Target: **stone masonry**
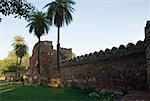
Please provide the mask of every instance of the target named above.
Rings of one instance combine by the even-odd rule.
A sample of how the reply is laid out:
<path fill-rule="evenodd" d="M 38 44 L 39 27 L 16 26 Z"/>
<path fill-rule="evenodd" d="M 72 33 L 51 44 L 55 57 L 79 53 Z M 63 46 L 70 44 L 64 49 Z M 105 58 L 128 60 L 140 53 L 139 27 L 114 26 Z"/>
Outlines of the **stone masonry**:
<path fill-rule="evenodd" d="M 150 22 L 148 21 L 145 28 L 145 40 L 143 41 L 139 41 L 135 44 L 130 43 L 125 46 L 126 45 L 121 45 L 117 48 L 118 47 L 114 47 L 111 49 L 106 49 L 105 51 L 101 50 L 98 52 L 87 54 L 73 58 L 72 57 L 72 51 L 71 49 L 61 48 L 60 57 L 60 69 L 61 75 L 63 82 L 61 83 L 65 86 L 69 86 L 88 87 L 94 87 L 102 89 L 112 89 L 117 90 L 125 88 L 133 90 L 150 90 Z M 40 59 L 42 76 L 39 78 L 41 78 L 49 83 L 50 83 L 51 79 L 57 78 L 56 59 L 56 50 L 53 49 L 52 42 L 48 41 L 42 41 L 41 44 L 40 42 L 41 46 Z M 30 62 L 30 67 L 26 75 L 28 79 L 26 80 L 30 83 L 36 83 L 38 76 L 36 68 L 37 60 L 37 56 L 38 42 L 34 47 L 32 57 L 31 55 Z"/>
<path fill-rule="evenodd" d="M 55 78 L 57 77 L 56 72 L 57 68 L 56 70 L 56 50 L 53 49 L 52 42 L 50 41 L 41 41 L 40 44 L 40 71 L 41 75 L 39 75 L 37 70 L 38 58 L 38 48 L 39 43 L 35 44 L 32 54 L 32 56 L 30 58 L 30 67 L 26 74 L 27 78 L 26 83 L 32 84 L 36 84 L 39 80 L 41 80 L 45 83 L 49 83 L 50 79 Z M 60 48 L 60 54 L 61 52 L 60 59 L 60 60 L 65 59 L 71 58 L 72 54 L 70 53 L 72 53 L 72 49 Z"/>
<path fill-rule="evenodd" d="M 145 28 L 145 42 L 146 54 L 147 68 L 147 75 L 149 87 L 149 91 L 150 89 L 150 21 L 148 21 Z"/>
<path fill-rule="evenodd" d="M 141 41 L 138 41 L 136 45 L 130 43 L 126 46 L 122 45 L 121 44 L 119 48 L 114 47 L 111 49 L 107 49 L 104 51 L 100 50 L 99 52 L 96 52 L 88 54 L 75 58 L 63 61 L 62 60 L 61 66 L 61 70 L 63 77 L 66 81 L 72 80 L 79 81 L 83 80 L 84 81 L 89 85 L 100 88 L 113 89 L 121 89 L 126 86 L 128 89 L 135 90 L 146 90 L 148 89 L 147 80 L 147 71 L 146 62 L 145 49 L 144 47 L 145 43 Z M 80 86 L 82 84 L 78 84 L 80 82 L 75 82 Z"/>

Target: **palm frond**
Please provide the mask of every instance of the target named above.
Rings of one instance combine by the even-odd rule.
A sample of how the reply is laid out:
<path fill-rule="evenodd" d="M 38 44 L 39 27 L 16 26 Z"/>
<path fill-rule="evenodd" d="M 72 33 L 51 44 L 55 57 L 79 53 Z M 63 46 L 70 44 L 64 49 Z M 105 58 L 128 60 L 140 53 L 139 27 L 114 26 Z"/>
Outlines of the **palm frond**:
<path fill-rule="evenodd" d="M 76 4 L 73 0 L 56 0 L 51 3 L 48 4 L 43 8 L 48 7 L 48 11 L 47 13 L 48 19 L 50 19 L 52 24 L 57 27 L 61 27 L 66 24 L 67 26 L 73 19 L 71 13 L 73 13 L 75 9 L 72 7 L 72 6 Z"/>
<path fill-rule="evenodd" d="M 54 4 L 56 3 L 54 2 L 50 2 L 52 3 L 49 3 L 42 8 L 45 8 Z"/>
<path fill-rule="evenodd" d="M 40 37 L 49 31 L 49 28 L 47 28 L 51 26 L 51 21 L 47 18 L 47 14 L 42 12 L 34 12 L 29 18 L 27 21 L 30 23 L 26 26 L 29 27 L 29 31 L 30 33 L 34 32 L 35 35 L 39 38 Z M 43 25 L 45 24 L 49 26 L 47 26 Z"/>

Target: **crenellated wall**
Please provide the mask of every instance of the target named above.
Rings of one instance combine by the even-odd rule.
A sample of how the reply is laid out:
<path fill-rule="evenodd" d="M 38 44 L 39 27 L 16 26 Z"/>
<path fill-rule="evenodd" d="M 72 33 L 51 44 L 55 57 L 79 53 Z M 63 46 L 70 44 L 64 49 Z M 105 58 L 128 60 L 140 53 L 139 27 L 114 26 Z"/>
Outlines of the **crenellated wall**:
<path fill-rule="evenodd" d="M 107 49 L 104 51 L 100 50 L 99 52 L 96 52 L 76 57 L 77 58 L 69 59 L 61 61 L 61 73 L 64 80 L 64 81 L 73 80 L 75 84 L 79 86 L 83 86 L 84 84 L 80 83 L 79 85 L 76 81 L 83 81 L 87 82 L 86 86 L 94 86 L 99 88 L 116 89 L 120 89 L 124 88 L 136 90 L 150 90 L 150 21 L 148 21 L 145 28 L 145 40 L 143 41 L 139 41 L 135 44 L 130 43 L 125 46 L 121 44 L 118 48 L 114 47 L 111 49 Z"/>
<path fill-rule="evenodd" d="M 118 46 L 120 47 L 114 47 L 111 49 L 106 49 L 105 51 L 101 50 L 98 52 L 87 54 L 73 58 L 71 58 L 72 56 L 72 49 L 61 48 L 60 51 L 60 69 L 62 80 L 63 85 L 67 85 L 65 86 L 72 85 L 82 87 L 95 87 L 105 89 L 113 89 L 117 90 L 127 88 L 127 89 L 136 90 L 146 90 L 150 89 L 150 22 L 148 21 L 145 28 L 145 40 L 143 41 L 138 41 L 136 44 L 130 43 L 125 46 L 123 45 Z M 56 81 L 52 78 L 57 78 L 56 59 L 56 50 L 53 49 L 52 42 L 48 41 L 44 41 L 39 44 L 41 44 L 40 57 L 41 69 L 42 73 L 41 78 L 43 77 L 49 83 L 51 83 L 51 81 Z M 34 80 L 38 74 L 36 74 L 37 55 L 38 43 L 37 43 L 33 49 L 33 53 L 30 59 L 30 67 L 27 73 L 26 74 L 28 78 L 28 82 L 32 84 Z"/>
<path fill-rule="evenodd" d="M 139 41 L 135 45 L 131 43 L 130 42 L 127 46 L 121 45 L 120 44 L 119 48 L 114 47 L 111 49 L 107 49 L 104 51 L 100 50 L 99 52 L 96 52 L 76 57 L 76 58 L 71 59 L 67 60 L 63 60 L 61 63 L 61 71 L 64 79 L 67 80 L 71 80 L 75 79 L 80 80 L 78 79 L 89 81 L 90 81 L 92 77 L 94 80 L 92 84 L 93 85 L 100 88 L 115 89 L 120 89 L 126 86 L 127 86 L 128 89 L 141 90 L 147 90 L 148 89 L 147 80 L 147 70 L 146 63 L 145 46 L 145 42 Z"/>
<path fill-rule="evenodd" d="M 101 50 L 98 52 L 96 52 L 80 56 L 77 57 L 72 59 L 72 58 L 64 60 L 61 61 L 61 66 L 63 67 L 70 66 L 81 65 L 85 64 L 96 63 L 100 61 L 104 61 L 111 60 L 115 59 L 128 58 L 135 56 L 137 56 L 141 54 L 141 55 L 145 55 L 145 49 L 144 47 L 145 43 L 141 41 L 138 41 L 135 46 L 133 43 L 129 43 L 127 46 L 121 45 L 120 44 L 119 48 L 114 47 L 111 49 L 106 49 L 105 51 Z"/>

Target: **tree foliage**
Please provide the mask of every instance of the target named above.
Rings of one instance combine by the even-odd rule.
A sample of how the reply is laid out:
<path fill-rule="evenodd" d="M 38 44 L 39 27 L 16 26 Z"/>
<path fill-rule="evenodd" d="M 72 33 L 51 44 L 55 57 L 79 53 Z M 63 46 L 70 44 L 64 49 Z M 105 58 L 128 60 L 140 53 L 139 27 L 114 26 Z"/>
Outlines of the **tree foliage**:
<path fill-rule="evenodd" d="M 15 46 L 20 44 L 24 44 L 25 42 L 24 36 L 23 38 L 21 35 L 16 35 L 14 39 L 14 41 L 12 45 L 13 46 Z"/>
<path fill-rule="evenodd" d="M 16 57 L 16 64 L 17 72 L 16 73 L 18 74 L 18 78 L 20 78 L 20 72 L 21 68 L 22 58 L 27 54 L 28 48 L 26 44 L 25 43 L 24 37 L 20 36 L 22 35 L 18 35 L 14 37 L 16 38 L 15 39 L 12 45 L 14 47 L 14 51 L 16 55 L 17 59 Z M 20 60 L 19 64 L 18 61 L 18 60 Z"/>
<path fill-rule="evenodd" d="M 28 48 L 25 42 L 24 37 L 20 36 L 22 35 L 17 35 L 16 37 L 15 35 L 14 41 L 12 45 L 14 47 L 14 51 L 17 57 L 17 61 L 17 63 L 16 61 L 17 65 L 18 63 L 17 64 L 18 60 L 18 58 L 20 58 L 20 62 L 19 66 L 21 63 L 22 57 L 23 57 L 27 54 Z"/>
<path fill-rule="evenodd" d="M 29 27 L 29 31 L 30 33 L 35 32 L 33 33 L 37 36 L 38 40 L 43 34 L 48 33 L 50 25 L 50 21 L 51 20 L 47 19 L 47 14 L 42 12 L 35 12 L 31 14 L 27 20 L 27 21 L 30 23 L 26 26 Z"/>
<path fill-rule="evenodd" d="M 27 45 L 23 44 L 19 44 L 15 46 L 14 49 L 14 50 L 16 54 L 20 59 L 26 55 L 27 53 L 28 48 Z"/>
<path fill-rule="evenodd" d="M 0 60 L 0 75 L 3 74 L 7 72 L 16 72 L 17 71 L 16 64 L 16 60 L 14 59 L 3 59 L 5 60 Z M 22 66 L 21 64 L 20 69 L 25 69 L 27 65 L 26 63 L 22 63 Z"/>
<path fill-rule="evenodd" d="M 1 60 L 0 63 L 0 69 L 1 73 L 4 73 L 9 71 L 12 72 L 16 71 L 16 66 L 15 61 L 10 59 L 11 60 L 4 59 L 6 60 Z"/>
<path fill-rule="evenodd" d="M 16 72 L 17 71 L 16 64 L 16 56 L 14 51 L 10 51 L 8 55 L 5 59 L 1 60 L 0 61 L 0 75 L 5 73 L 6 72 Z M 20 69 L 23 70 L 23 69 L 27 69 L 29 65 L 29 54 L 28 54 L 24 56 L 22 60 L 22 65 L 20 65 Z"/>
<path fill-rule="evenodd" d="M 27 68 L 29 65 L 29 59 L 30 57 L 28 53 L 22 58 L 22 65 L 23 65 Z M 15 52 L 14 51 L 10 51 L 8 54 L 8 56 L 4 59 L 9 60 L 15 60 L 16 62 L 16 57 L 17 59 Z"/>
<path fill-rule="evenodd" d="M 61 27 L 66 24 L 66 25 L 71 24 L 69 23 L 73 20 L 71 12 L 72 14 L 74 10 L 75 9 L 71 6 L 75 5 L 75 2 L 72 0 L 56 0 L 52 2 L 46 5 L 46 6 L 43 8 L 48 7 L 48 11 L 47 15 L 48 13 L 48 18 L 51 20 L 53 25 L 57 27 Z"/>
<path fill-rule="evenodd" d="M 29 19 L 26 20 L 30 23 L 26 26 L 29 27 L 29 31 L 30 33 L 35 32 L 33 33 L 37 36 L 39 45 L 38 48 L 38 63 L 37 66 L 39 75 L 40 73 L 40 40 L 41 36 L 45 34 L 46 33 L 48 33 L 50 25 L 50 21 L 51 20 L 47 19 L 47 14 L 42 12 L 34 12 L 30 17 L 29 15 Z"/>
<path fill-rule="evenodd" d="M 6 72 L 15 72 L 19 69 L 20 70 L 27 68 L 29 65 L 29 56 L 27 52 L 27 48 L 28 48 L 25 43 L 24 37 L 17 35 L 14 39 L 14 41 L 12 45 L 14 48 L 14 50 L 9 52 L 8 56 L 4 60 L 0 60 L 0 74 L 4 74 Z M 20 58 L 20 62 L 18 64 L 18 58 Z"/>
<path fill-rule="evenodd" d="M 7 16 L 11 14 L 15 16 L 16 17 L 22 17 L 27 18 L 31 12 L 35 10 L 35 7 L 30 3 L 25 0 L 0 0 L 0 13 L 3 15 Z M 0 22 L 2 19 L 3 18 L 0 18 Z"/>
<path fill-rule="evenodd" d="M 60 73 L 59 64 L 59 59 L 60 51 L 59 53 L 60 45 L 60 28 L 66 24 L 67 25 L 69 25 L 73 19 L 72 14 L 74 10 L 75 9 L 71 6 L 75 5 L 75 1 L 71 0 L 54 0 L 54 1 L 46 5 L 46 6 L 43 8 L 48 7 L 48 11 L 47 13 L 48 19 L 50 19 L 52 25 L 56 26 L 57 28 L 57 32 L 58 30 L 57 35 L 57 69 L 58 73 Z"/>

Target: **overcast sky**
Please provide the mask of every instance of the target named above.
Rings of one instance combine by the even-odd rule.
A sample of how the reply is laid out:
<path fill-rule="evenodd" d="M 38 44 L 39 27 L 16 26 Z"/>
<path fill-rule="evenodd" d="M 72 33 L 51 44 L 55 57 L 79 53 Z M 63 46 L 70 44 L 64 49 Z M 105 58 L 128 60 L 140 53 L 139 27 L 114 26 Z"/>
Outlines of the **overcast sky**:
<path fill-rule="evenodd" d="M 102 50 L 106 50 L 104 49 L 109 48 L 111 49 L 114 46 L 119 47 L 120 43 L 125 45 L 130 42 L 135 43 L 139 40 L 144 40 L 144 28 L 147 20 L 150 19 L 150 0 L 76 0 L 76 4 L 74 7 L 76 11 L 73 14 L 73 22 L 70 23 L 69 26 L 64 26 L 61 30 L 61 37 L 60 41 L 61 43 L 61 47 L 72 48 L 74 52 L 78 55 L 87 54 L 91 52 Z M 29 47 L 29 51 L 30 55 L 32 54 L 32 50 L 35 43 L 38 41 L 36 37 L 33 33 L 29 35 L 28 28 L 25 27 L 28 23 L 23 19 L 13 18 L 13 16 L 6 17 L 1 15 L 0 16 L 2 17 L 2 21 L 0 24 L 0 59 L 7 57 L 9 51 L 13 49 L 11 45 L 15 36 L 17 35 L 21 35 L 25 38 L 26 42 Z M 55 27 L 51 27 L 49 32 L 48 35 L 43 36 L 41 40 L 48 40 L 53 41 L 54 49 L 56 46 L 57 30 Z M 53 0 L 26 0 L 32 3 L 36 8 L 40 10 L 47 11 L 47 8 L 43 9 L 42 8 L 48 3 L 52 1 Z"/>

